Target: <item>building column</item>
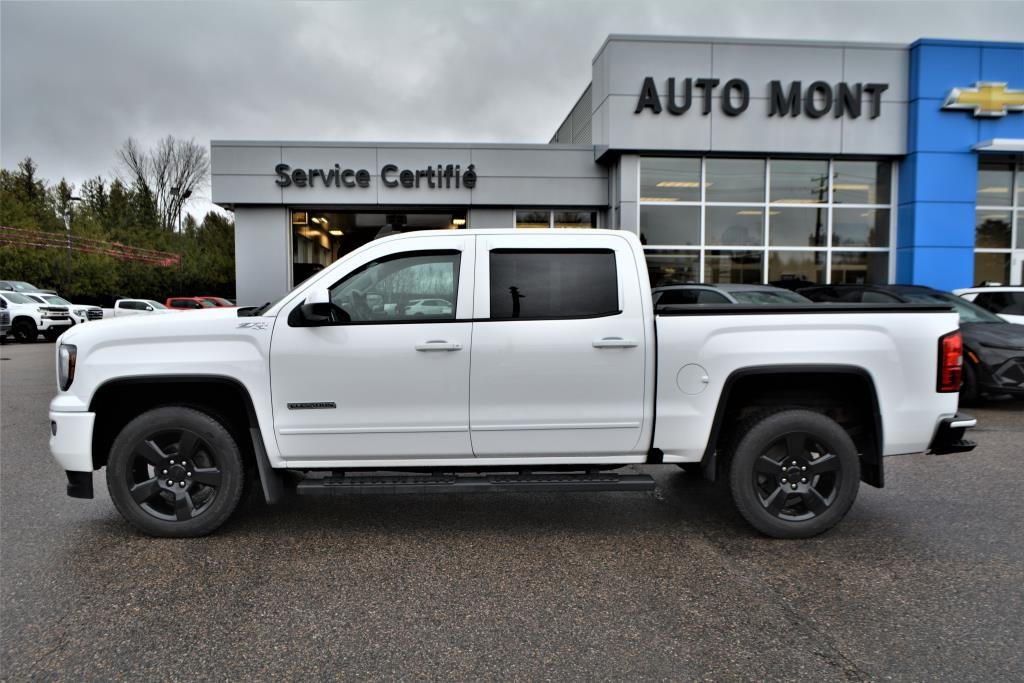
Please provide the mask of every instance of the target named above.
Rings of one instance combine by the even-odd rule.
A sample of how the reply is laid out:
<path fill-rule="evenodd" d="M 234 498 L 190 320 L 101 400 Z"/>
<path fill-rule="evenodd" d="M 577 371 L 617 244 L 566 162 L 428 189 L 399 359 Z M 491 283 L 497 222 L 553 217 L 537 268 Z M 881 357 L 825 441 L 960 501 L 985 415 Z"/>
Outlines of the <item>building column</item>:
<path fill-rule="evenodd" d="M 281 207 L 238 207 L 235 211 L 235 247 L 236 297 L 239 306 L 253 306 L 276 301 L 293 288 L 290 280 L 292 251 L 289 214 L 288 209 Z"/>

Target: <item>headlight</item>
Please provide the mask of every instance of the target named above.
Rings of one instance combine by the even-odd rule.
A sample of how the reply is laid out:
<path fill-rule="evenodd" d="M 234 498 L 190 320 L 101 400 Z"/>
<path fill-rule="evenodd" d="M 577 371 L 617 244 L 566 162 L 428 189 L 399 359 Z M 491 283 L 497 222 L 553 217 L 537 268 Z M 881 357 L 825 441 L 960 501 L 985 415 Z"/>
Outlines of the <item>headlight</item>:
<path fill-rule="evenodd" d="M 87 310 L 85 309 L 78 309 L 73 311 L 76 316 L 81 317 L 87 317 Z"/>
<path fill-rule="evenodd" d="M 66 391 L 71 385 L 74 379 L 77 359 L 77 346 L 69 344 L 61 344 L 58 351 L 57 365 L 59 386 L 62 391 Z"/>

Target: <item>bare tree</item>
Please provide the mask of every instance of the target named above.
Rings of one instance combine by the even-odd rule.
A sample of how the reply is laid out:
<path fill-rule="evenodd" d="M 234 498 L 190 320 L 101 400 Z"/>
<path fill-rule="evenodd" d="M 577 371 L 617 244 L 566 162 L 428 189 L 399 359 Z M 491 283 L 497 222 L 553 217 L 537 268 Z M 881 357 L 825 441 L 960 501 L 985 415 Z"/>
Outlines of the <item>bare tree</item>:
<path fill-rule="evenodd" d="M 167 229 L 173 229 L 175 219 L 197 189 L 204 187 L 208 180 L 210 169 L 209 155 L 206 148 L 196 143 L 194 139 L 180 141 L 169 134 L 150 150 L 142 150 L 134 138 L 129 137 L 118 151 L 117 155 L 127 182 L 146 188 L 154 199 L 162 226 Z"/>

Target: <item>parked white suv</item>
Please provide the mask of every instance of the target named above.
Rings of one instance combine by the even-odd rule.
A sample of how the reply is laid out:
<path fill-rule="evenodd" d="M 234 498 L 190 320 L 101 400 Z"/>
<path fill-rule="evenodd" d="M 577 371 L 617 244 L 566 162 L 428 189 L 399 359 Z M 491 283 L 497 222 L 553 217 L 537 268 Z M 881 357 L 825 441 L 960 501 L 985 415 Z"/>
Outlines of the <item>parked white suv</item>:
<path fill-rule="evenodd" d="M 999 316 L 1008 322 L 1018 324 L 1024 324 L 1024 286 L 988 286 L 984 287 L 956 289 L 953 293 L 966 299 Z"/>
<path fill-rule="evenodd" d="M 13 291 L 0 291 L 0 297 L 6 301 L 11 315 L 11 333 L 17 341 L 24 343 L 36 341 L 41 333 L 48 341 L 53 341 L 74 324 L 67 307 L 60 306 L 42 305 L 25 294 Z"/>

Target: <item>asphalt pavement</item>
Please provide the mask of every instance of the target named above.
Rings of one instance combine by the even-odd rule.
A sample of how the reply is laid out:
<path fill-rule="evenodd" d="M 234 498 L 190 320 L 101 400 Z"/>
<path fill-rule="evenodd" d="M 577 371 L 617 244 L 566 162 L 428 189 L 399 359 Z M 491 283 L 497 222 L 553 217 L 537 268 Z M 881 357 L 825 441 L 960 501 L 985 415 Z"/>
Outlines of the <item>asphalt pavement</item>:
<path fill-rule="evenodd" d="M 284 507 L 246 509 L 213 536 L 190 540 L 147 539 L 122 522 L 108 498 L 102 471 L 95 474 L 96 500 L 67 499 L 63 474 L 47 451 L 47 402 L 55 391 L 52 343 L 0 346 L 2 429 L 0 436 L 0 677 L 4 680 L 93 680 L 430 679 L 917 680 L 994 681 L 1024 678 L 1024 402 L 1003 402 L 976 408 L 978 449 L 967 455 L 897 457 L 886 460 L 886 489 L 863 488 L 848 518 L 830 533 L 807 541 L 773 541 L 752 531 L 732 508 L 726 492 L 670 467 L 648 467 L 659 483 L 654 493 L 378 495 L 296 501 Z"/>

